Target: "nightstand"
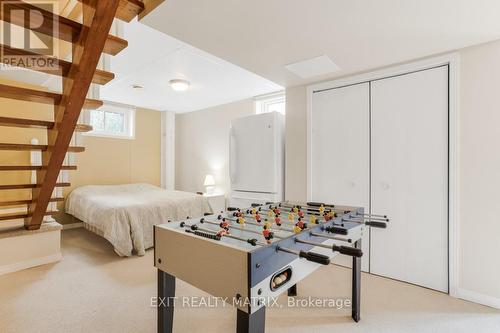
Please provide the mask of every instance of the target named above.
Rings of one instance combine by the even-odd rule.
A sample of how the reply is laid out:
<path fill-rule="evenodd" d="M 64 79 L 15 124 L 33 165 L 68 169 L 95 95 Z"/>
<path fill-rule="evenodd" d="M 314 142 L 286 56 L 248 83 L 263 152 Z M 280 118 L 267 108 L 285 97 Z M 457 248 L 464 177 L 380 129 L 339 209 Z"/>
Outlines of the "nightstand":
<path fill-rule="evenodd" d="M 218 193 L 210 194 L 204 193 L 203 196 L 207 198 L 209 204 L 214 214 L 217 214 L 221 212 L 221 211 L 225 211 L 226 207 L 226 203 L 225 196 L 223 193 Z"/>

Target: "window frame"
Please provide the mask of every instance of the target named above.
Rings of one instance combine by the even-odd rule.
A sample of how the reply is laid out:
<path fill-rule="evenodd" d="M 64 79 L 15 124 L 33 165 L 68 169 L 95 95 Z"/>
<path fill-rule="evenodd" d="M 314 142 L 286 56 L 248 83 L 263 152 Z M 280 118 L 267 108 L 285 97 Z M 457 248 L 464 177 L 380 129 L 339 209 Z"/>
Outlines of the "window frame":
<path fill-rule="evenodd" d="M 109 138 L 126 139 L 132 140 L 135 139 L 135 107 L 128 105 L 110 102 L 104 102 L 103 106 L 95 110 L 86 110 L 84 119 L 85 123 L 91 125 L 90 120 L 90 116 L 92 111 L 99 111 L 122 114 L 124 117 L 124 132 L 119 134 L 112 132 L 104 130 L 93 130 L 82 134 L 88 136 Z"/>
<path fill-rule="evenodd" d="M 284 115 L 286 114 L 286 96 L 285 91 L 282 91 L 274 93 L 255 97 L 254 99 L 255 113 L 258 114 L 262 114 L 272 112 L 270 111 L 269 110 L 269 106 L 273 104 L 281 103 L 285 103 L 285 111 Z"/>

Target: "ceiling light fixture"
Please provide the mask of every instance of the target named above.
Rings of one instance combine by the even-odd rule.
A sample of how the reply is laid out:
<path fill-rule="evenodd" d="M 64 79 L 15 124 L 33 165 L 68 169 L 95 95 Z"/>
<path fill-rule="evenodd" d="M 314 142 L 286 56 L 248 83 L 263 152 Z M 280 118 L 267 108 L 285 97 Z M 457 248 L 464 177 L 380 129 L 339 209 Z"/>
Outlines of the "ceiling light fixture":
<path fill-rule="evenodd" d="M 173 79 L 169 81 L 169 83 L 171 87 L 174 91 L 186 91 L 190 86 L 190 82 L 186 80 L 180 79 Z"/>
<path fill-rule="evenodd" d="M 142 85 L 138 84 L 133 84 L 132 87 L 134 89 L 143 89 L 144 87 Z"/>

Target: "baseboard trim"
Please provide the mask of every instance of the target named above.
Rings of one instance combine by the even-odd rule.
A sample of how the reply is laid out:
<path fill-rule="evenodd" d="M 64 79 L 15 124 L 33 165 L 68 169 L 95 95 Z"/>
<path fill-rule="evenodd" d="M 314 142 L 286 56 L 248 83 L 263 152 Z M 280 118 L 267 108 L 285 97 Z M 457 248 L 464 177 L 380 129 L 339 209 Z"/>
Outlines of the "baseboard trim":
<path fill-rule="evenodd" d="M 0 266 L 0 276 L 6 274 L 15 272 L 29 268 L 39 266 L 56 262 L 60 261 L 62 258 L 62 253 L 58 253 L 53 255 L 48 256 L 24 261 L 15 263 L 10 265 Z"/>
<path fill-rule="evenodd" d="M 62 226 L 64 231 L 65 230 L 80 228 L 83 228 L 83 222 L 78 222 L 77 223 L 63 224 Z"/>
<path fill-rule="evenodd" d="M 469 290 L 461 288 L 457 288 L 453 296 L 458 298 L 491 307 L 498 309 L 500 309 L 500 298 L 495 297 L 479 293 Z"/>

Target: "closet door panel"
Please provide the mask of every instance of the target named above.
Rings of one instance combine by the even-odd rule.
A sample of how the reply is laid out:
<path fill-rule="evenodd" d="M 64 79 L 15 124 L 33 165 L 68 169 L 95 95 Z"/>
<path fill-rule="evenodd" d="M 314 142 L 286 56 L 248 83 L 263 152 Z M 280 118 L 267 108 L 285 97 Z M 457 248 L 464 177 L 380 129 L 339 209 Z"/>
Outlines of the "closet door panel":
<path fill-rule="evenodd" d="M 320 202 L 361 206 L 368 210 L 369 200 L 369 83 L 356 85 L 319 92 L 313 94 L 311 121 L 311 159 L 310 170 L 311 200 Z M 368 272 L 369 244 L 368 229 L 364 235 L 362 243 L 364 254 L 362 261 L 362 269 Z M 344 256 L 337 256 L 336 263 L 350 267 L 352 263 L 352 258 Z"/>
<path fill-rule="evenodd" d="M 371 82 L 372 138 L 372 172 L 371 177 L 372 201 L 372 213 L 387 214 L 391 219 L 387 229 L 371 229 L 371 272 L 380 275 L 412 283 L 444 292 L 448 290 L 448 69 L 447 66 Z"/>

